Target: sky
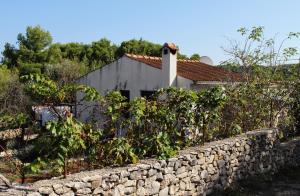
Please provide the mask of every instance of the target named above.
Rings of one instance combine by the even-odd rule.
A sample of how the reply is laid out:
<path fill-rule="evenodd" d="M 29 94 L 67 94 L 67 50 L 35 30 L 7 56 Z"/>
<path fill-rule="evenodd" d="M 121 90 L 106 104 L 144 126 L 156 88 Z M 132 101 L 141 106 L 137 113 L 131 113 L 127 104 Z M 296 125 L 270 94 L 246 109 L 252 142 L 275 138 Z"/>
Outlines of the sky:
<path fill-rule="evenodd" d="M 27 26 L 34 26 L 39 25 L 50 32 L 53 38 L 53 42 L 58 42 L 62 43 L 73 42 L 89 43 L 105 37 L 117 44 L 133 38 L 143 39 L 162 44 L 166 42 L 172 42 L 178 45 L 181 53 L 189 55 L 197 52 L 202 56 L 210 56 L 215 63 L 226 60 L 227 57 L 221 47 L 228 48 L 228 39 L 241 39 L 236 31 L 240 27 L 264 26 L 268 37 L 276 35 L 278 39 L 282 38 L 290 32 L 300 32 L 300 26 L 300 0 L 294 0 L 174 0 L 70 0 L 1 0 L 0 5 L 0 51 L 3 51 L 3 47 L 6 42 L 16 44 L 17 34 L 25 32 Z M 292 46 L 300 46 L 299 40 L 288 43 Z"/>

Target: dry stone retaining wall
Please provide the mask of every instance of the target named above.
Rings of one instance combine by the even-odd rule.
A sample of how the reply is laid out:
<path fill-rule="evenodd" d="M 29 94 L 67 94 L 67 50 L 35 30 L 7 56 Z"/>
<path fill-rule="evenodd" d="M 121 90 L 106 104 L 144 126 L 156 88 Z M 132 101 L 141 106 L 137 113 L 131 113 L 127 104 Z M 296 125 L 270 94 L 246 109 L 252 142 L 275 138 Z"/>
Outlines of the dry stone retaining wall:
<path fill-rule="evenodd" d="M 116 168 L 109 168 L 98 170 L 82 172 L 68 176 L 67 179 L 55 179 L 39 181 L 31 185 L 32 191 L 19 191 L 18 194 L 31 195 L 95 195 L 157 195 L 161 196 L 170 195 L 209 195 L 213 190 L 223 189 L 229 186 L 238 179 L 244 179 L 251 175 L 255 175 L 268 172 L 273 173 L 282 167 L 297 166 L 300 161 L 300 139 L 295 139 L 286 143 L 280 143 L 277 130 L 264 129 L 266 130 L 253 131 L 236 137 L 209 143 L 202 146 L 193 147 L 180 151 L 179 155 L 173 158 L 166 160 L 143 160 L 139 164 Z M 9 189 L 5 194 L 15 194 L 16 190 Z"/>

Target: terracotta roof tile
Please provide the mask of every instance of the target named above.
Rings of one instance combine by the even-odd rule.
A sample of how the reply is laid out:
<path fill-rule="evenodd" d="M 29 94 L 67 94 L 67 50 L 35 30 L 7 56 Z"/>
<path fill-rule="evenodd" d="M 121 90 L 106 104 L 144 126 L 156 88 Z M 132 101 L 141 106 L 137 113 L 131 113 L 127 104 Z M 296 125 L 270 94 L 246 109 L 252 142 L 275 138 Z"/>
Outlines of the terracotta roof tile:
<path fill-rule="evenodd" d="M 241 75 L 236 73 L 230 72 L 219 67 L 213 66 L 194 60 L 186 60 L 178 59 L 177 62 L 177 75 L 191 80 L 198 81 L 241 81 Z M 144 63 L 148 65 L 156 68 L 161 69 L 162 65 L 161 67 L 162 62 L 161 57 L 157 57 L 138 55 L 130 54 L 126 54 L 124 55 L 134 60 Z"/>

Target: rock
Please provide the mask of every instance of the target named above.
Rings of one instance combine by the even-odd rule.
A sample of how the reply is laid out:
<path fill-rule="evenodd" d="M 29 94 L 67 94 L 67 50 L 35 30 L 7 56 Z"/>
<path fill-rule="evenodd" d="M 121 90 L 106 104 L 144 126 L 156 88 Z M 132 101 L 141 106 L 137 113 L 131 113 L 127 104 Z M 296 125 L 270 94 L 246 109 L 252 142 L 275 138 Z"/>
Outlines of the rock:
<path fill-rule="evenodd" d="M 249 162 L 247 161 L 250 161 L 251 157 L 248 155 L 246 155 L 245 160 L 245 161 Z"/>
<path fill-rule="evenodd" d="M 129 180 L 123 184 L 125 185 L 123 186 L 127 187 L 136 186 L 136 182 L 138 181 L 135 180 Z"/>
<path fill-rule="evenodd" d="M 71 191 L 63 194 L 61 195 L 63 196 L 75 196 L 74 192 Z"/>
<path fill-rule="evenodd" d="M 185 173 L 178 174 L 176 177 L 180 179 L 184 178 L 188 176 L 188 172 L 183 172 Z"/>
<path fill-rule="evenodd" d="M 178 168 L 175 172 L 176 175 L 183 173 L 187 170 L 186 169 L 185 167 L 182 167 Z"/>
<path fill-rule="evenodd" d="M 169 191 L 169 187 L 165 187 L 165 188 L 159 191 L 159 196 L 168 196 Z"/>
<path fill-rule="evenodd" d="M 207 172 L 210 174 L 214 174 L 215 172 L 214 166 L 211 164 L 210 164 L 207 169 Z"/>
<path fill-rule="evenodd" d="M 99 180 L 95 180 L 91 182 L 91 188 L 94 189 L 95 189 L 101 185 L 101 181 Z"/>
<path fill-rule="evenodd" d="M 176 162 L 175 161 L 173 162 L 168 162 L 167 166 L 171 168 L 173 168 Z"/>
<path fill-rule="evenodd" d="M 90 188 L 83 188 L 78 190 L 77 189 L 76 194 L 81 194 L 85 195 L 91 193 L 92 192 Z"/>
<path fill-rule="evenodd" d="M 118 182 L 119 180 L 119 176 L 115 174 L 114 174 L 110 176 L 110 181 L 114 182 Z"/>
<path fill-rule="evenodd" d="M 76 191 L 83 188 L 87 187 L 85 183 L 81 182 L 75 182 L 73 186 L 73 187 L 75 190 Z"/>
<path fill-rule="evenodd" d="M 177 158 L 172 158 L 168 159 L 168 162 L 175 162 L 179 159 Z"/>
<path fill-rule="evenodd" d="M 96 188 L 93 192 L 93 195 L 97 195 L 104 194 L 104 190 L 101 188 L 100 187 Z"/>
<path fill-rule="evenodd" d="M 142 187 L 139 187 L 137 190 L 137 194 L 138 196 L 142 196 L 147 195 L 146 193 L 146 189 Z"/>
<path fill-rule="evenodd" d="M 146 189 L 147 195 L 151 195 L 158 194 L 159 192 L 160 187 L 160 183 L 156 181 L 153 181 L 150 185 L 150 186 L 145 187 Z"/>
<path fill-rule="evenodd" d="M 40 196 L 42 195 L 38 192 L 32 192 L 30 193 L 29 193 L 25 196 Z M 51 194 L 50 193 L 50 195 L 51 195 Z"/>
<path fill-rule="evenodd" d="M 181 168 L 181 163 L 178 159 L 177 163 L 176 161 L 174 165 L 174 170 L 177 170 L 180 166 Z"/>
<path fill-rule="evenodd" d="M 194 183 L 200 183 L 200 177 L 199 176 L 195 176 L 191 178 L 191 182 Z"/>
<path fill-rule="evenodd" d="M 138 180 L 137 183 L 137 187 L 143 187 L 145 185 L 145 181 L 143 180 Z"/>
<path fill-rule="evenodd" d="M 126 187 L 124 190 L 124 194 L 126 194 L 126 195 L 134 193 L 136 191 L 136 187 Z"/>
<path fill-rule="evenodd" d="M 213 163 L 215 156 L 213 155 L 208 156 L 210 157 L 206 157 L 206 161 L 208 164 Z"/>
<path fill-rule="evenodd" d="M 169 174 L 173 173 L 173 168 L 171 167 L 167 167 L 162 170 L 163 174 Z"/>
<path fill-rule="evenodd" d="M 221 168 L 225 165 L 225 161 L 223 160 L 219 160 L 217 163 L 219 168 Z"/>
<path fill-rule="evenodd" d="M 71 189 L 67 187 L 63 186 L 63 187 L 56 189 L 55 190 L 56 194 L 60 194 L 58 195 L 68 193 Z"/>
<path fill-rule="evenodd" d="M 54 190 L 55 190 L 62 187 L 64 185 L 60 184 L 55 184 L 52 186 Z"/>
<path fill-rule="evenodd" d="M 42 187 L 38 189 L 39 193 L 43 194 L 47 194 L 47 195 L 53 192 L 54 192 L 52 187 Z"/>
<path fill-rule="evenodd" d="M 156 174 L 157 172 L 157 170 L 155 169 L 150 169 L 148 172 L 149 177 L 150 177 Z"/>
<path fill-rule="evenodd" d="M 130 173 L 127 171 L 121 171 L 120 174 L 120 178 L 122 178 L 129 177 Z"/>
<path fill-rule="evenodd" d="M 153 166 L 154 169 L 161 170 L 161 165 L 159 163 L 155 163 Z"/>
<path fill-rule="evenodd" d="M 151 166 L 147 164 L 140 164 L 137 166 L 141 169 L 146 170 L 150 169 Z"/>
<path fill-rule="evenodd" d="M 203 170 L 200 175 L 202 179 L 207 179 L 208 178 L 208 174 L 207 170 Z"/>
<path fill-rule="evenodd" d="M 129 179 L 134 180 L 142 179 L 141 178 L 141 172 L 139 171 L 135 171 L 131 172 L 131 173 L 129 177 Z"/>
<path fill-rule="evenodd" d="M 163 168 L 167 166 L 167 162 L 165 160 L 161 160 L 159 161 L 160 163 L 161 168 Z"/>
<path fill-rule="evenodd" d="M 171 195 L 175 195 L 177 192 L 179 188 L 174 185 L 171 185 L 169 188 L 169 194 Z"/>
<path fill-rule="evenodd" d="M 160 182 L 161 181 L 163 180 L 163 176 L 161 172 L 160 172 L 156 174 L 156 180 Z"/>
<path fill-rule="evenodd" d="M 129 172 L 130 175 L 130 172 L 137 171 L 140 169 L 137 167 L 131 167 L 126 170 Z"/>
<path fill-rule="evenodd" d="M 205 157 L 202 157 L 198 159 L 198 163 L 197 164 L 201 165 L 205 163 Z"/>
<path fill-rule="evenodd" d="M 167 185 L 175 181 L 176 178 L 175 175 L 171 174 L 168 174 L 164 175 L 164 181 L 166 185 L 167 183 Z"/>
<path fill-rule="evenodd" d="M 49 194 L 49 196 L 58 196 L 55 192 L 51 192 L 53 193 Z"/>
<path fill-rule="evenodd" d="M 153 177 L 146 178 L 145 181 L 145 185 L 147 186 L 151 184 L 152 184 L 153 181 L 156 181 L 156 176 L 151 176 Z"/>
<path fill-rule="evenodd" d="M 180 181 L 179 186 L 180 190 L 184 191 L 186 186 L 186 184 L 182 181 Z"/>
<path fill-rule="evenodd" d="M 117 191 L 121 194 L 119 195 L 124 195 L 125 193 L 124 194 L 125 190 L 125 186 L 121 184 L 120 184 L 115 188 L 119 190 Z"/>
<path fill-rule="evenodd" d="M 0 175 L 0 186 L 11 187 L 11 182 L 5 177 L 1 174 Z"/>
<path fill-rule="evenodd" d="M 114 196 L 122 196 L 122 195 L 119 191 L 118 189 L 114 189 L 111 191 L 109 191 L 113 193 L 111 194 Z"/>
<path fill-rule="evenodd" d="M 109 183 L 106 183 L 106 181 L 102 181 L 101 185 L 103 190 L 106 191 L 110 189 Z"/>

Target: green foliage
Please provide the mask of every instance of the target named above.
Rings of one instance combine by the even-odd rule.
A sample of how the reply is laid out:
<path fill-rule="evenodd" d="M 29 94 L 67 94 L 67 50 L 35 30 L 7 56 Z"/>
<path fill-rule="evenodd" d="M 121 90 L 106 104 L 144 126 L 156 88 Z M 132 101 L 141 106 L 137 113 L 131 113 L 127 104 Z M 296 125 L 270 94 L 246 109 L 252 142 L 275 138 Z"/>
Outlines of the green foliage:
<path fill-rule="evenodd" d="M 12 45 L 8 43 L 6 43 L 4 47 L 4 51 L 2 52 L 3 58 L 3 64 L 7 65 L 9 69 L 10 68 L 13 68 L 17 66 L 18 57 L 19 53 L 18 55 L 18 50 Z"/>
<path fill-rule="evenodd" d="M 143 142 L 144 143 L 143 148 L 146 153 L 147 156 L 155 155 L 160 159 L 167 159 L 173 156 L 175 156 L 180 148 L 179 145 L 174 144 L 174 142 L 168 133 L 160 131 L 160 132 L 152 134 L 150 134 L 147 136 L 145 138 Z"/>
<path fill-rule="evenodd" d="M 64 169 L 64 174 L 67 175 L 66 167 L 67 161 L 77 150 L 86 148 L 85 143 L 82 137 L 83 133 L 83 125 L 71 117 L 66 117 L 66 119 L 56 121 L 52 121 L 47 124 L 46 128 L 49 132 L 52 139 L 51 143 L 55 144 L 55 146 L 51 146 L 51 151 L 50 148 L 48 154 L 47 158 L 55 161 L 55 165 L 56 165 L 59 172 L 62 172 Z"/>
<path fill-rule="evenodd" d="M 100 95 L 94 88 L 88 87 L 84 85 L 72 84 L 65 84 L 61 86 L 54 81 L 42 75 L 36 74 L 31 74 L 27 75 L 21 77 L 21 79 L 26 85 L 25 89 L 29 95 L 30 94 L 33 99 L 41 104 L 46 105 L 60 105 L 67 102 L 71 100 L 76 92 L 80 92 L 84 94 L 80 101 L 85 101 L 100 100 Z"/>
<path fill-rule="evenodd" d="M 0 66 L 0 114 L 9 114 L 26 113 L 27 111 L 27 107 L 25 106 L 28 106 L 30 102 L 29 98 L 24 94 L 23 90 L 23 86 L 19 81 L 18 73 L 16 70 L 12 70 L 8 69 L 4 66 Z"/>
<path fill-rule="evenodd" d="M 8 43 L 5 44 L 2 63 L 7 65 L 9 69 L 15 67 L 20 70 L 20 75 L 26 75 L 31 73 L 48 74 L 49 77 L 58 81 L 76 77 L 90 71 L 108 64 L 121 57 L 126 53 L 130 53 L 142 55 L 161 56 L 161 49 L 162 45 L 153 43 L 142 39 L 137 40 L 133 39 L 127 41 L 123 41 L 119 46 L 113 43 L 109 40 L 105 38 L 93 42 L 89 44 L 78 43 L 74 42 L 64 44 L 60 43 L 52 43 L 52 38 L 50 33 L 39 26 L 28 26 L 24 35 L 20 33 L 17 37 L 18 47 Z M 178 53 L 178 59 L 189 59 L 187 55 Z M 193 54 L 190 59 L 195 60 L 199 60 L 200 56 L 197 54 Z"/>
<path fill-rule="evenodd" d="M 68 84 L 60 85 L 45 76 L 37 74 L 29 74 L 31 75 L 22 76 L 21 79 L 25 84 L 27 93 L 39 104 L 49 106 L 55 112 L 58 117 L 58 119 L 48 123 L 45 130 L 39 132 L 39 136 L 35 144 L 35 149 L 33 154 L 36 158 L 30 167 L 33 171 L 37 171 L 45 165 L 44 163 L 49 163 L 59 172 L 64 171 L 65 176 L 67 173 L 67 160 L 80 150 L 85 150 L 88 145 L 87 151 L 92 152 L 91 143 L 95 143 L 95 138 L 99 136 L 82 124 L 73 118 L 71 114 L 68 112 L 63 113 L 56 110 L 55 106 L 58 106 L 67 103 L 73 95 L 78 92 L 83 93 L 82 100 L 77 101 L 94 101 L 102 99 L 95 89 L 83 85 L 73 84 Z M 87 138 L 87 142 L 83 139 Z"/>
<path fill-rule="evenodd" d="M 291 109 L 291 116 L 292 116 L 295 128 L 295 131 L 299 133 L 300 127 L 300 64 L 296 64 L 298 65 L 293 66 L 290 71 L 292 72 L 291 85 L 293 88 L 293 90 L 290 97 L 292 99 L 290 103 Z"/>
<path fill-rule="evenodd" d="M 75 80 L 87 72 L 87 67 L 83 64 L 68 60 L 62 60 L 61 62 L 53 64 L 49 64 L 45 66 L 45 70 L 44 73 L 49 76 L 52 80 L 56 81 L 61 84 L 65 84 L 75 82 Z"/>
<path fill-rule="evenodd" d="M 31 73 L 34 74 L 34 73 L 37 74 L 41 74 L 43 69 L 43 65 L 39 63 L 20 63 L 20 67 L 19 68 L 20 74 L 21 76 L 31 74 Z"/>
<path fill-rule="evenodd" d="M 220 110 L 223 106 L 224 105 L 226 100 L 227 100 L 227 96 L 224 87 L 214 87 L 208 90 L 200 91 L 198 94 L 198 98 L 196 101 L 196 115 L 195 119 L 197 127 L 201 130 L 202 130 L 202 143 L 210 139 L 208 135 L 209 134 L 208 132 L 209 128 L 213 129 L 212 125 L 214 125 L 220 118 Z"/>
<path fill-rule="evenodd" d="M 9 68 L 16 67 L 20 68 L 20 74 L 41 73 L 41 69 L 43 65 L 47 59 L 47 49 L 50 45 L 52 41 L 52 38 L 49 32 L 44 30 L 39 26 L 34 27 L 27 27 L 25 35 L 19 34 L 17 38 L 18 42 L 18 48 L 16 48 L 12 45 L 8 43 L 5 44 L 4 52 L 2 52 L 3 56 L 3 62 L 8 65 Z"/>
<path fill-rule="evenodd" d="M 207 132 L 208 127 L 214 123 L 214 119 L 218 117 L 219 108 L 221 107 L 226 97 L 223 88 L 214 88 L 205 90 L 200 93 L 194 91 L 175 88 L 172 87 L 159 90 L 151 99 L 147 100 L 144 98 L 136 98 L 129 102 L 124 102 L 125 98 L 118 92 L 111 92 L 106 95 L 100 104 L 99 112 L 102 113 L 102 121 L 104 121 L 103 130 L 103 136 L 104 146 L 109 146 L 109 148 L 113 148 L 112 144 L 117 144 L 123 146 L 116 149 L 122 149 L 126 147 L 131 146 L 134 154 L 141 158 L 155 155 L 160 158 L 165 159 L 174 156 L 179 149 L 192 143 L 197 141 L 200 136 L 195 140 L 194 136 L 197 136 L 197 130 L 203 129 Z M 99 161 L 103 155 L 102 159 L 106 160 L 107 153 L 100 153 Z M 124 161 L 112 162 L 114 164 L 124 163 Z M 115 139 L 120 137 L 123 138 L 123 142 Z M 113 154 L 119 152 L 116 150 L 109 153 Z M 129 154 L 122 151 L 124 156 Z M 204 142 L 204 137 L 200 140 Z"/>
<path fill-rule="evenodd" d="M 266 127 L 280 127 L 284 125 L 291 126 L 294 131 L 299 130 L 300 124 L 300 81 L 300 72 L 299 65 L 283 66 L 277 62 L 285 61 L 297 53 L 296 49 L 289 47 L 274 51 L 275 43 L 274 39 L 265 40 L 263 27 L 255 27 L 251 29 L 242 28 L 238 30 L 246 41 L 245 45 L 233 47 L 232 51 L 226 50 L 233 56 L 223 65 L 244 75 L 241 82 L 221 87 L 217 86 L 199 91 L 186 90 L 172 87 L 158 90 L 156 94 L 149 99 L 139 98 L 129 101 L 117 91 L 111 91 L 102 97 L 95 89 L 82 85 L 71 83 L 76 77 L 88 70 L 108 63 L 126 53 L 160 56 L 161 46 L 144 40 L 131 40 L 124 42 L 118 47 L 105 38 L 91 44 L 70 43 L 50 45 L 49 33 L 38 27 L 28 29 L 26 35 L 19 35 L 20 45 L 18 50 L 7 43 L 4 53 L 4 60 L 10 68 L 17 66 L 22 74 L 35 72 L 44 74 L 29 74 L 21 77 L 27 93 L 37 104 L 46 105 L 55 110 L 55 106 L 74 102 L 74 96 L 77 92 L 81 98 L 76 102 L 92 102 L 98 105 L 98 109 L 92 112 L 99 114 L 100 120 L 96 115 L 92 124 L 83 124 L 74 119 L 69 112 L 62 113 L 57 112 L 58 118 L 48 123 L 45 129 L 37 130 L 38 137 L 31 143 L 35 145 L 33 152 L 27 159 L 30 163 L 28 167 L 22 167 L 22 175 L 29 169 L 36 173 L 41 169 L 55 168 L 66 175 L 68 171 L 68 160 L 73 159 L 86 158 L 90 167 L 108 165 L 122 165 L 130 163 L 135 163 L 140 159 L 147 157 L 157 157 L 161 159 L 166 159 L 175 155 L 179 149 L 196 144 L 231 136 L 255 129 Z M 7 103 L 7 99 L 2 98 L 15 92 L 3 93 L 11 89 L 15 84 L 22 86 L 18 81 L 18 73 L 0 66 L 0 104 Z M 28 123 L 28 118 L 21 114 L 14 116 L 0 115 L 0 129 L 9 127 L 16 128 Z M 290 33 L 287 39 L 298 37 L 299 33 Z M 194 53 L 190 58 L 198 61 L 200 56 Z M 178 54 L 178 58 L 189 58 L 184 55 Z"/>
<path fill-rule="evenodd" d="M 123 165 L 127 163 L 137 163 L 138 161 L 138 156 L 134 153 L 134 149 L 133 148 L 127 140 L 126 138 L 122 137 L 116 137 L 118 138 L 114 138 L 105 143 L 103 147 L 103 152 L 104 156 L 103 156 L 105 164 L 112 164 Z"/>
<path fill-rule="evenodd" d="M 22 47 L 23 47 L 31 51 L 38 52 L 42 51 L 44 49 L 50 45 L 52 41 L 52 38 L 49 32 L 44 30 L 39 26 L 35 26 L 37 27 L 27 27 L 26 31 L 26 35 L 20 34 L 18 36 L 18 41 Z"/>
<path fill-rule="evenodd" d="M 192 54 L 190 58 L 190 60 L 195 60 L 199 61 L 200 59 L 200 55 L 196 53 L 194 54 Z"/>
<path fill-rule="evenodd" d="M 122 42 L 120 46 L 116 51 L 116 56 L 119 57 L 123 56 L 126 53 L 138 54 L 142 55 L 157 56 L 161 56 L 161 54 L 160 50 L 162 47 L 162 45 L 158 44 L 151 43 L 151 42 L 141 39 L 139 40 L 133 39 L 131 40 Z"/>
<path fill-rule="evenodd" d="M 22 128 L 20 127 L 25 126 L 27 125 L 29 120 L 28 116 L 22 113 L 20 113 L 16 115 L 9 115 L 5 114 L 0 116 L 0 130 L 13 129 L 18 128 Z"/>

